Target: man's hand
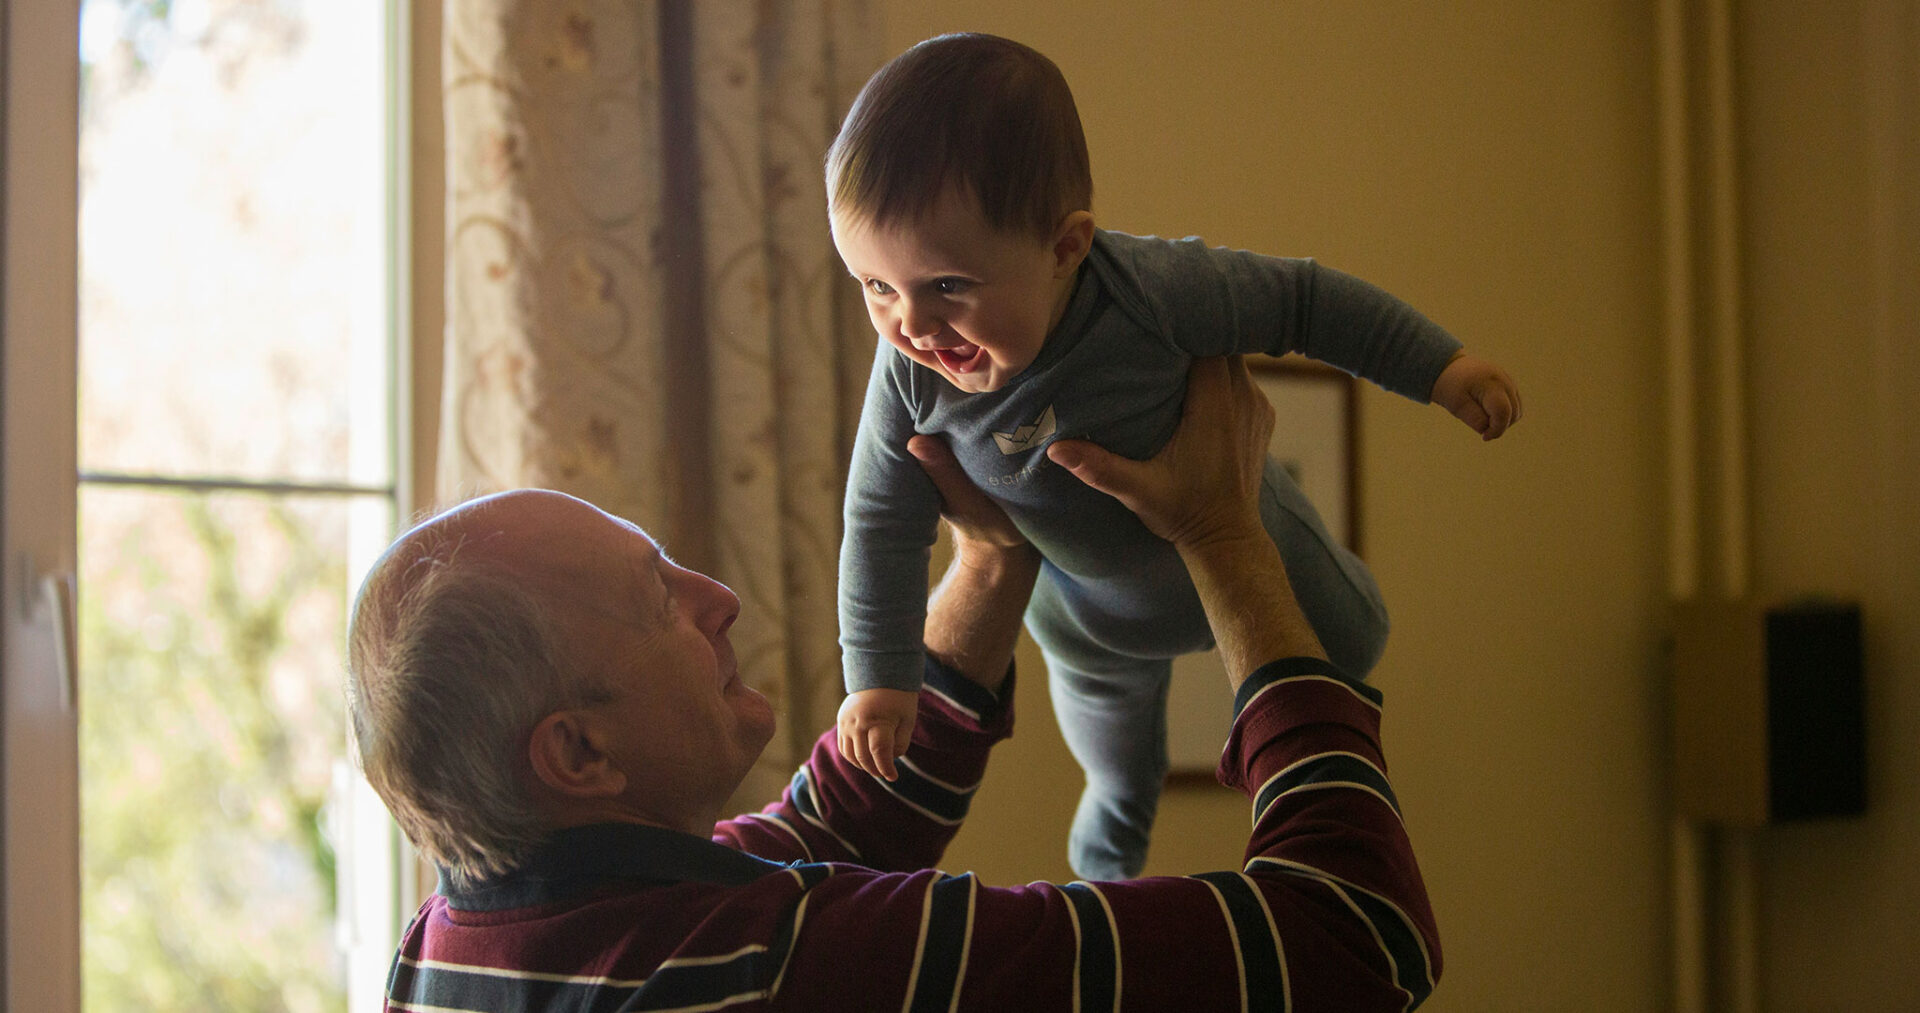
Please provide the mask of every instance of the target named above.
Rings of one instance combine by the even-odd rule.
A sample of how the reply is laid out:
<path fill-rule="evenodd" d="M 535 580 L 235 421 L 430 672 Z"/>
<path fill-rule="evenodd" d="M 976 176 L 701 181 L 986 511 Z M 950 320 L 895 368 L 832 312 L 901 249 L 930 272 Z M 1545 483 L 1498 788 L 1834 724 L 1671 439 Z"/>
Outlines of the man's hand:
<path fill-rule="evenodd" d="M 1174 436 L 1150 462 L 1130 461 L 1083 441 L 1057 441 L 1049 447 L 1050 457 L 1089 485 L 1114 496 L 1136 513 L 1150 530 L 1172 542 L 1186 564 L 1210 624 L 1231 685 L 1235 690 L 1257 666 L 1283 657 L 1304 656 L 1325 659 L 1325 652 L 1297 603 L 1278 550 L 1261 523 L 1257 498 L 1274 421 L 1271 406 L 1253 385 L 1242 360 L 1236 357 L 1196 360 L 1191 368 L 1182 417 Z"/>
<path fill-rule="evenodd" d="M 1192 367 L 1180 426 L 1161 452 L 1148 461 L 1131 461 L 1084 440 L 1056 440 L 1048 449 L 1049 457 L 1089 485 L 1116 497 L 1139 517 L 1149 530 L 1179 547 L 1220 534 L 1264 533 L 1259 521 L 1257 499 L 1275 419 L 1271 406 L 1254 386 L 1240 356 L 1196 360 Z"/>
<path fill-rule="evenodd" d="M 942 516 L 953 533 L 957 552 L 975 548 L 995 550 L 1031 550 L 1029 542 L 1000 507 L 977 488 L 962 470 L 948 446 L 936 437 L 920 434 L 910 438 L 907 448 L 936 487 L 942 499 Z"/>
<path fill-rule="evenodd" d="M 1041 556 L 996 503 L 978 489 L 964 472 L 945 442 L 933 436 L 915 435 L 907 446 L 942 497 L 942 514 L 953 536 L 954 560 L 930 599 L 923 636 L 927 652 L 939 661 L 998 695 L 1010 668 L 1024 610 L 1040 568 Z"/>
<path fill-rule="evenodd" d="M 1485 359 L 1462 353 L 1448 364 L 1434 384 L 1430 399 L 1445 408 L 1488 441 L 1497 438 L 1522 417 L 1522 406 L 1516 384 L 1501 367 Z"/>
<path fill-rule="evenodd" d="M 838 746 L 843 756 L 870 774 L 892 781 L 898 778 L 895 760 L 906 753 L 910 744 L 918 706 L 918 694 L 910 691 L 878 688 L 853 692 L 843 701 L 838 714 Z"/>

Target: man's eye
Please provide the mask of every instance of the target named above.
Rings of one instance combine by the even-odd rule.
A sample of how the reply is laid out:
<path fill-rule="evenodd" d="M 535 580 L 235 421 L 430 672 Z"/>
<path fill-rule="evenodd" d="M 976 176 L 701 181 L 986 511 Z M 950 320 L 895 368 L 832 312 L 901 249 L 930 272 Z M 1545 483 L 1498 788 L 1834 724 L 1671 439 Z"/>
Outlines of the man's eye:
<path fill-rule="evenodd" d="M 886 283 L 878 279 L 870 279 L 865 282 L 865 287 L 871 292 L 876 295 L 884 296 L 892 293 L 893 289 Z"/>

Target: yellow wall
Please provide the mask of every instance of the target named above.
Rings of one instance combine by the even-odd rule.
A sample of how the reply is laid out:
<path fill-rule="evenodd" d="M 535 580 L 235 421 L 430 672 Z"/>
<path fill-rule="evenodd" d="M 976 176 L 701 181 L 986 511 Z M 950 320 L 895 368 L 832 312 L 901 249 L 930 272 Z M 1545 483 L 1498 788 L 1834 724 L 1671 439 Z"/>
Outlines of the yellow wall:
<path fill-rule="evenodd" d="M 1073 83 L 1093 152 L 1097 217 L 1105 226 L 1319 258 L 1397 292 L 1516 375 L 1525 395 L 1526 423 L 1488 446 L 1441 412 L 1370 389 L 1363 400 L 1363 489 L 1366 550 L 1394 612 L 1394 638 L 1374 681 L 1386 691 L 1392 770 L 1440 917 L 1449 971 L 1429 1010 L 1649 1010 L 1669 1007 L 1670 916 L 1663 635 L 1667 577 L 1660 224 L 1652 3 L 1107 3 L 1013 0 L 898 0 L 885 5 L 890 52 L 939 31 L 973 29 L 1011 35 L 1051 55 Z M 1900 968 L 1920 949 L 1915 681 L 1920 668 L 1920 496 L 1912 403 L 1920 394 L 1913 299 L 1885 293 L 1915 283 L 1912 153 L 1916 95 L 1911 3 L 1799 5 L 1780 0 L 1738 5 L 1746 282 L 1752 352 L 1756 580 L 1761 591 L 1828 590 L 1863 598 L 1868 614 L 1874 814 L 1865 820 L 1768 831 L 1758 836 L 1763 1009 L 1915 1009 L 1916 987 Z M 1068 875 L 1062 852 L 1079 776 L 1052 726 L 1040 658 L 1024 652 L 1020 734 L 1000 754 L 949 863 L 1001 884 Z M 1247 825 L 1243 803 L 1219 789 L 1180 789 L 1165 800 L 1150 873 L 1236 865 Z M 1868 113 L 1861 68 L 1877 19 L 1909 33 L 1881 46 L 1881 82 L 1907 82 Z M 1868 227 L 1891 203 L 1908 215 L 1904 230 Z M 1882 278 L 1880 303 L 1861 296 L 1871 277 Z"/>
<path fill-rule="evenodd" d="M 1815 7 L 1786 0 L 1747 0 L 1739 18 L 1742 132 L 1748 139 L 1744 178 L 1745 286 L 1751 340 L 1755 462 L 1755 582 L 1767 593 L 1824 592 L 1862 599 L 1867 649 L 1869 816 L 1775 830 L 1759 835 L 1762 988 L 1769 1009 L 1920 1010 L 1920 985 L 1907 969 L 1920 951 L 1920 635 L 1920 194 L 1920 3 L 1890 2 Z"/>

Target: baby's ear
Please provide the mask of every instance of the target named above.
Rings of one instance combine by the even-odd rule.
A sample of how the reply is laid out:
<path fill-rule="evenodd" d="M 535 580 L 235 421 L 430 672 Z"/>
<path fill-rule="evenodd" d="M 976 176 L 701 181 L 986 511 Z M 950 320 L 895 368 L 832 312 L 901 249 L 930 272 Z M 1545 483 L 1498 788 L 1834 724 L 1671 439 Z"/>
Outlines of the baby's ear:
<path fill-rule="evenodd" d="M 1076 271 L 1089 252 L 1094 228 L 1094 219 L 1089 211 L 1080 210 L 1072 212 L 1064 218 L 1054 234 L 1050 244 L 1056 262 L 1055 278 L 1068 277 Z"/>

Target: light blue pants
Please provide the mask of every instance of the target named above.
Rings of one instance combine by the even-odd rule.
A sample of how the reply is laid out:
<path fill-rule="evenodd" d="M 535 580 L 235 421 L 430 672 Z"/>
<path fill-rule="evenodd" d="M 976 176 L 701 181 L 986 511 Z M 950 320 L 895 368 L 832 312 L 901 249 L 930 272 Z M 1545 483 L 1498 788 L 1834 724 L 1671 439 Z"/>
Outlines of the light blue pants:
<path fill-rule="evenodd" d="M 1049 563 L 1044 565 L 1025 618 L 1048 663 L 1052 701 L 1064 738 L 1087 778 L 1069 838 L 1069 859 L 1076 874 L 1088 880 L 1127 879 L 1141 871 L 1168 761 L 1165 711 L 1172 657 L 1212 648 L 1212 637 L 1189 577 L 1170 547 L 1162 559 L 1142 560 L 1137 581 L 1092 583 L 1080 581 Z M 1389 622 L 1376 583 L 1364 563 L 1329 534 L 1319 515 L 1285 469 L 1269 459 L 1260 504 L 1263 523 L 1280 550 L 1295 595 L 1332 661 L 1347 673 L 1363 679 L 1384 651 Z"/>

